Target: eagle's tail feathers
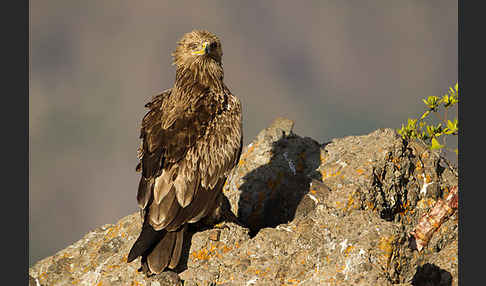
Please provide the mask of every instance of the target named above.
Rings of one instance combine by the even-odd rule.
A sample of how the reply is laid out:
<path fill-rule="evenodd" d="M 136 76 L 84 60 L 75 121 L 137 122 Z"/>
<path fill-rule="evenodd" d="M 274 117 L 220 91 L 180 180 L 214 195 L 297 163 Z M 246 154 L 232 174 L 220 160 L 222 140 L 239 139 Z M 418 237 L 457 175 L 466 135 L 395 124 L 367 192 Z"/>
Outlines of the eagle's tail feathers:
<path fill-rule="evenodd" d="M 156 231 L 150 226 L 148 225 L 143 228 L 139 237 L 130 250 L 127 261 L 130 262 L 142 255 L 142 269 L 149 274 L 159 274 L 167 267 L 173 270 L 178 264 L 181 256 L 183 245 L 184 235 L 188 225 L 184 225 L 175 231 L 168 231 L 164 230 Z"/>
<path fill-rule="evenodd" d="M 168 266 L 170 269 L 174 269 L 178 264 L 181 256 L 185 231 L 186 231 L 187 227 L 187 223 L 178 231 L 176 235 L 176 239 L 170 262 Z"/>
<path fill-rule="evenodd" d="M 178 265 L 180 258 L 182 250 L 184 235 L 187 225 L 184 225 L 176 231 L 171 232 L 167 232 L 164 236 L 153 249 L 147 257 L 147 264 L 149 269 L 151 273 L 159 274 L 167 267 L 173 269 Z"/>
<path fill-rule="evenodd" d="M 163 237 L 166 232 L 165 230 L 155 231 L 149 224 L 145 224 L 142 229 L 141 233 L 132 247 L 127 258 L 127 262 L 131 262 L 138 257 L 143 255 L 151 251 L 151 250 L 156 244 Z"/>
<path fill-rule="evenodd" d="M 157 244 L 147 257 L 147 261 L 148 267 L 151 273 L 158 274 L 162 272 L 166 268 L 170 261 L 176 238 L 176 232 L 167 232 L 165 235 Z"/>

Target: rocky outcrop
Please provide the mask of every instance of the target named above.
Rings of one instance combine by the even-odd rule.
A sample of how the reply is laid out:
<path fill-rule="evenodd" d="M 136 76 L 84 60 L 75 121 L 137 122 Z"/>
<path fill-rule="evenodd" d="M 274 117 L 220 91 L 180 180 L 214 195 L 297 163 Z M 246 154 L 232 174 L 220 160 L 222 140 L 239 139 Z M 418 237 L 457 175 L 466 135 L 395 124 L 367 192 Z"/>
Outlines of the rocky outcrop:
<path fill-rule="evenodd" d="M 191 230 L 191 242 L 186 245 L 178 269 L 148 278 L 138 272 L 139 260 L 126 264 L 127 254 L 140 229 L 139 213 L 127 216 L 115 224 L 102 226 L 85 235 L 82 239 L 51 257 L 43 259 L 29 269 L 31 285 L 393 285 L 457 285 L 458 258 L 457 253 L 458 227 L 457 212 L 453 212 L 437 229 L 421 252 L 410 246 L 411 234 L 421 218 L 431 210 L 438 200 L 444 199 L 458 182 L 456 171 L 447 166 L 444 160 L 417 142 L 404 142 L 392 129 L 380 129 L 367 135 L 345 137 L 321 144 L 310 138 L 304 138 L 292 132 L 293 122 L 279 117 L 269 128 L 261 131 L 254 141 L 244 148 L 240 161 L 225 185 L 224 190 L 233 211 L 245 227 L 230 223 L 218 228 Z"/>

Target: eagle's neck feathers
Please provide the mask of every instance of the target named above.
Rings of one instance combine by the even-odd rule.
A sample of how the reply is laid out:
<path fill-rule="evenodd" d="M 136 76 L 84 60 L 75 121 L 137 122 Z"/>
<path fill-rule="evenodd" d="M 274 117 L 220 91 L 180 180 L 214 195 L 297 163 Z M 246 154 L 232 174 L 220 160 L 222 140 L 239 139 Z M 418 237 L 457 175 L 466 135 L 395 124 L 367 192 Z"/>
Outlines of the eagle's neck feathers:
<path fill-rule="evenodd" d="M 186 91 L 192 93 L 198 90 L 206 90 L 210 89 L 218 93 L 223 90 L 223 82 L 224 72 L 221 64 L 211 59 L 202 58 L 182 65 L 177 67 L 176 74 L 175 87 L 181 91 Z"/>

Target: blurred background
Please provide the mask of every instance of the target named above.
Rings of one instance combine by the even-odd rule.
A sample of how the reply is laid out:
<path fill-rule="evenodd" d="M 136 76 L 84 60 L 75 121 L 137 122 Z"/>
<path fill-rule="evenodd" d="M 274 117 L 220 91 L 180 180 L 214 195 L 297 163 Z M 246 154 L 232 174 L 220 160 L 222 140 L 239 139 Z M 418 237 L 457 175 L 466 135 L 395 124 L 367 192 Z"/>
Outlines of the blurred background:
<path fill-rule="evenodd" d="M 380 128 L 398 128 L 410 117 L 417 117 L 425 110 L 421 99 L 431 95 L 442 96 L 458 79 L 458 4 L 456 0 L 360 1 L 309 1 L 304 5 L 298 1 L 170 1 L 86 0 L 82 1 L 45 0 L 30 2 L 30 86 L 29 109 L 30 176 L 29 185 L 29 265 L 79 240 L 85 233 L 103 224 L 113 223 L 137 210 L 136 193 L 139 177 L 135 170 L 140 121 L 146 111 L 143 106 L 154 94 L 172 86 L 176 74 L 170 54 L 181 36 L 195 28 L 204 28 L 217 34 L 223 43 L 225 82 L 242 101 L 243 107 L 245 145 L 280 115 L 294 120 L 296 134 L 311 137 L 322 143 L 337 137 L 366 134 Z"/>

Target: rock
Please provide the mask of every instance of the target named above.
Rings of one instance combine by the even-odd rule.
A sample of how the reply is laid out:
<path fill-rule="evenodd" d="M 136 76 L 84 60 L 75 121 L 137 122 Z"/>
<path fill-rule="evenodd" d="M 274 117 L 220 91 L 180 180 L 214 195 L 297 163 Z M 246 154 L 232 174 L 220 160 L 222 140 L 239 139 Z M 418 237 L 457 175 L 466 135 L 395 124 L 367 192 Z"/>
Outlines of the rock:
<path fill-rule="evenodd" d="M 308 192 L 310 183 L 313 177 L 318 178 L 316 170 L 319 166 L 320 144 L 311 138 L 303 138 L 292 133 L 293 122 L 287 119 L 279 118 L 273 122 L 271 126 L 265 129 L 258 134 L 256 139 L 244 148 L 239 164 L 232 173 L 224 188 L 224 194 L 228 197 L 233 211 L 243 223 L 250 228 L 252 237 L 262 227 L 273 227 L 292 220 L 298 205 L 303 196 Z"/>
<path fill-rule="evenodd" d="M 127 216 L 115 224 L 105 225 L 90 232 L 77 242 L 52 256 L 39 261 L 29 269 L 29 285 L 282 285 L 457 285 L 458 269 L 457 249 L 458 231 L 457 213 L 453 215 L 438 228 L 425 248 L 419 252 L 409 247 L 410 233 L 420 218 L 429 211 L 437 200 L 445 197 L 452 186 L 457 185 L 457 174 L 444 163 L 444 159 L 434 154 L 418 142 L 404 142 L 392 129 L 380 129 L 367 135 L 339 138 L 322 145 L 312 139 L 300 137 L 292 132 L 293 122 L 287 119 L 279 118 L 268 128 L 259 133 L 254 141 L 244 148 L 240 161 L 225 184 L 224 191 L 232 210 L 245 227 L 230 222 L 217 229 L 190 229 L 190 242 L 185 245 L 178 269 L 147 278 L 137 271 L 141 260 L 126 264 L 128 251 L 139 234 L 141 220 L 138 213 Z"/>

